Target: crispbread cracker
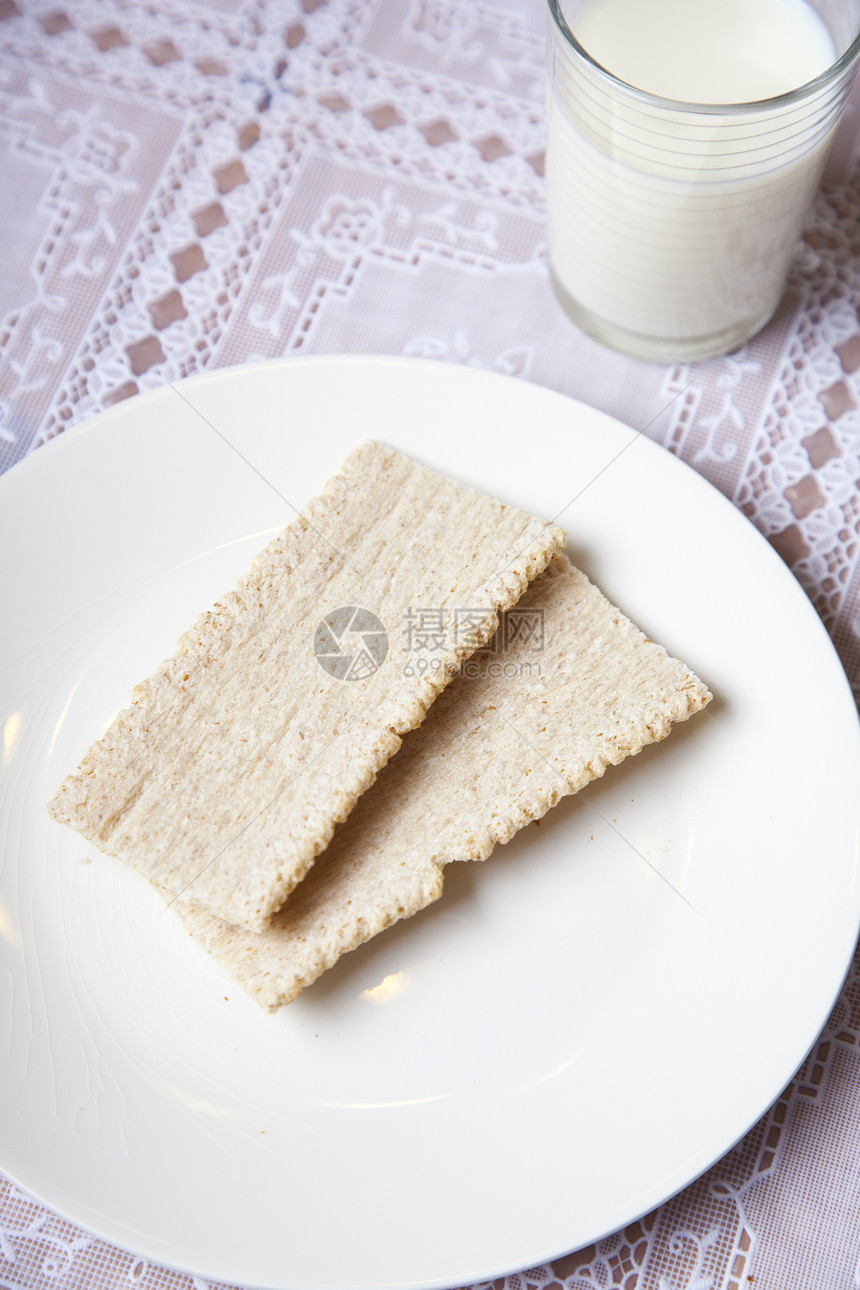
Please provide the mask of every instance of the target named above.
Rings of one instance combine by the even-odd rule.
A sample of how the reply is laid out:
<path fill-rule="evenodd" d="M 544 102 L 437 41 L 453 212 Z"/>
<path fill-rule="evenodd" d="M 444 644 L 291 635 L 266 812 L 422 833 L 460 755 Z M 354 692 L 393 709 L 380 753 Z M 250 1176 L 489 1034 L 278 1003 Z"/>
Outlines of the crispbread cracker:
<path fill-rule="evenodd" d="M 493 634 L 499 618 L 565 542 L 562 530 L 462 485 L 376 442 L 361 445 L 305 512 L 265 549 L 236 588 L 197 621 L 179 642 L 178 651 L 135 691 L 134 698 L 61 787 L 49 808 L 56 819 L 73 827 L 103 850 L 130 863 L 162 888 L 193 899 L 222 918 L 259 931 L 330 841 L 336 823 L 343 820 L 460 664 Z M 416 606 L 444 616 L 431 669 L 404 666 L 404 624 Z M 338 672 L 338 614 L 351 607 L 374 614 L 387 632 L 387 654 L 379 667 L 382 637 L 366 614 L 358 614 L 366 631 L 351 640 L 357 663 L 349 680 L 330 673 L 316 655 L 327 653 L 327 666 Z M 475 611 L 466 634 L 452 630 L 458 607 Z M 335 613 L 334 638 L 322 620 Z"/>
<path fill-rule="evenodd" d="M 548 809 L 647 744 L 665 737 L 674 723 L 685 720 L 710 702 L 710 692 L 684 664 L 650 641 L 562 555 L 530 586 L 503 626 L 521 625 L 501 653 L 491 646 L 466 663 L 463 674 L 447 689 L 334 837 L 328 849 L 261 935 L 245 933 L 191 906 L 180 911 L 190 931 L 264 1007 L 273 1010 L 289 1002 L 341 956 L 398 920 L 412 915 L 441 896 L 444 866 L 457 859 L 481 860 Z M 535 650 L 535 633 L 542 620 L 543 650 Z"/>

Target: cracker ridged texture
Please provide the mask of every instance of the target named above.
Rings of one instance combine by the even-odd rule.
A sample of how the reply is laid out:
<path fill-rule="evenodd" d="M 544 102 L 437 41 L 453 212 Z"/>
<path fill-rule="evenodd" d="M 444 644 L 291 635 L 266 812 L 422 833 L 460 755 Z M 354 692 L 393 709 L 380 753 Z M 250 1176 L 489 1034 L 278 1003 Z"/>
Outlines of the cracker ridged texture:
<path fill-rule="evenodd" d="M 401 748 L 265 932 L 256 936 L 232 927 L 193 905 L 175 907 L 192 935 L 219 960 L 262 1006 L 272 1011 L 288 1002 L 340 958 L 400 919 L 411 916 L 441 896 L 445 866 L 456 860 L 483 860 L 520 829 L 618 763 L 665 735 L 710 702 L 710 692 L 688 667 L 647 638 L 579 571 L 561 556 L 532 584 L 507 619 L 542 614 L 544 648 L 538 652 L 528 631 L 501 653 L 491 647 L 476 655 L 436 703 L 419 730 L 408 735 Z"/>
<path fill-rule="evenodd" d="M 448 682 L 457 665 L 494 632 L 498 613 L 510 607 L 564 543 L 564 531 L 456 482 L 379 443 L 367 442 L 354 451 L 320 496 L 262 552 L 236 588 L 200 617 L 180 641 L 177 652 L 134 692 L 132 705 L 118 716 L 48 806 L 53 816 L 172 893 L 187 893 L 220 918 L 259 931 L 328 844 L 334 831 Z M 324 670 L 314 652 L 315 629 L 327 614 L 354 605 L 375 614 L 389 633 L 388 653 L 379 669 L 359 680 L 341 680 Z M 402 666 L 404 624 L 411 607 L 478 608 L 485 614 L 480 629 L 459 639 L 450 631 L 436 668 L 421 675 Z"/>

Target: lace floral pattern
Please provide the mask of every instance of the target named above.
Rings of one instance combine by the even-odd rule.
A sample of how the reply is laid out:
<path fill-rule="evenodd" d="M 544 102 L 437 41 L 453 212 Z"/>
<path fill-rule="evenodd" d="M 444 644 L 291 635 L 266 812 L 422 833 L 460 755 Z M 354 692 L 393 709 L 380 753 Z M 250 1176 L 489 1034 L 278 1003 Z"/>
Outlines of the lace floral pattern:
<path fill-rule="evenodd" d="M 852 103 L 777 318 L 741 352 L 709 363 L 657 367 L 606 352 L 573 329 L 554 301 L 547 276 L 543 216 L 543 5 L 520 0 L 229 0 L 73 0 L 0 0 L 0 158 L 5 269 L 0 276 L 0 465 L 7 467 L 65 429 L 124 399 L 199 370 L 300 351 L 409 354 L 490 368 L 562 390 L 623 419 L 676 453 L 727 495 L 774 544 L 804 586 L 834 640 L 856 694 L 860 691 L 860 388 L 858 111 Z M 790 1087 L 742 1143 L 684 1194 L 598 1245 L 494 1283 L 506 1290 L 748 1290 L 752 1287 L 858 1285 L 860 1222 L 828 1150 L 823 1121 L 850 1115 L 860 1072 L 860 970 L 856 965 L 821 1039 Z M 158 1268 L 88 1236 L 0 1180 L 0 1283 L 15 1290 L 129 1285 L 148 1290 L 199 1290 L 208 1283 Z M 828 1179 L 827 1232 L 796 1232 L 793 1208 Z M 812 1159 L 822 1178 L 806 1176 Z"/>

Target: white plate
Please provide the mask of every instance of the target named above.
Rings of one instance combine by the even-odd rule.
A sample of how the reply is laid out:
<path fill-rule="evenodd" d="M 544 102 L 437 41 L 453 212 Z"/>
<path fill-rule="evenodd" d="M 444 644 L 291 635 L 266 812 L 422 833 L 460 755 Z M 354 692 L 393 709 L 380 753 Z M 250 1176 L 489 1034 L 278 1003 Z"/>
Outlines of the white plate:
<path fill-rule="evenodd" d="M 4 764 L 0 893 L 0 1166 L 33 1194 L 90 1230 L 150 1258 L 221 1280 L 312 1290 L 461 1285 L 545 1261 L 592 1241 L 650 1210 L 713 1163 L 769 1106 L 803 1059 L 837 996 L 857 935 L 858 726 L 849 690 L 831 644 L 800 587 L 755 529 L 709 485 L 646 438 L 571 400 L 517 380 L 439 364 L 358 357 L 296 360 L 214 373 L 121 405 L 17 466 L 0 484 Z M 367 435 L 380 438 L 455 476 L 566 526 L 574 558 L 648 631 L 695 668 L 717 695 L 708 711 L 521 834 L 484 866 L 456 866 L 441 903 L 356 952 L 279 1015 L 265 1015 L 190 941 L 145 882 L 48 820 L 43 804 L 138 681 L 171 651 L 180 629 L 236 579 L 256 552 Z"/>

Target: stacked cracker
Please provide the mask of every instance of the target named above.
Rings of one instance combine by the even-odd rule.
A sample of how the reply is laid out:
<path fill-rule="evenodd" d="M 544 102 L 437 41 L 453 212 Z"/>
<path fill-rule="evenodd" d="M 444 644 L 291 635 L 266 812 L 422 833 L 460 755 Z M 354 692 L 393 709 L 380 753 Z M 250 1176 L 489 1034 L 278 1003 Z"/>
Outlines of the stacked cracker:
<path fill-rule="evenodd" d="M 105 851 L 131 864 L 167 892 L 192 932 L 266 1009 L 287 1004 L 344 953 L 439 898 L 445 866 L 456 858 L 481 860 L 552 806 L 703 707 L 712 696 L 690 670 L 647 639 L 562 555 L 563 530 L 452 481 L 377 443 L 360 447 L 300 518 L 266 548 L 234 591 L 200 618 L 61 787 L 49 810 Z M 312 646 L 315 626 L 332 613 L 358 605 L 387 629 L 384 659 L 378 631 L 366 633 L 372 663 L 358 680 L 322 668 Z M 533 648 L 528 632 L 509 645 L 503 670 L 486 646 L 504 613 L 514 606 L 542 617 L 544 645 L 539 669 L 524 666 Z M 432 607 L 438 619 L 430 651 L 418 659 L 404 649 L 404 630 L 416 606 Z"/>

